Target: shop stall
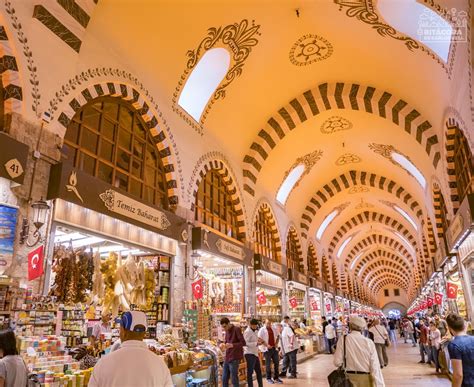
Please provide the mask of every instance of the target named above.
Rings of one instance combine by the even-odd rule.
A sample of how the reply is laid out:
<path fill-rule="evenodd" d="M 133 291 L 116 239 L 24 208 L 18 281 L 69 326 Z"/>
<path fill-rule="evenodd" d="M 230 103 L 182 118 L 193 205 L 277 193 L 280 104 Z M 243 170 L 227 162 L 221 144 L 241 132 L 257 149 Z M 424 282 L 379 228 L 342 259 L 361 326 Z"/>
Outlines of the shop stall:
<path fill-rule="evenodd" d="M 326 348 L 325 349 L 324 333 L 322 329 L 323 303 L 323 285 L 322 281 L 310 278 L 310 287 L 308 291 L 309 301 L 310 321 L 314 336 L 313 340 L 315 347 L 315 351 L 320 352 L 325 352 Z"/>
<path fill-rule="evenodd" d="M 308 278 L 305 274 L 289 268 L 288 271 L 287 294 L 288 315 L 292 320 L 296 320 L 301 321 L 307 319 L 307 300 Z"/>
<path fill-rule="evenodd" d="M 324 310 L 324 316 L 325 314 L 327 320 L 329 320 L 335 317 L 335 297 L 334 299 L 335 289 L 330 285 L 326 285 L 326 290 L 323 294 Z"/>
<path fill-rule="evenodd" d="M 258 319 L 262 320 L 269 319 L 273 322 L 277 322 L 281 321 L 283 316 L 282 305 L 284 284 L 287 273 L 286 267 L 270 259 L 259 254 L 254 254 L 254 268 L 256 272 L 256 314 Z"/>
<path fill-rule="evenodd" d="M 451 301 L 450 308 L 457 308 L 457 312 L 464 316 L 469 321 L 473 322 L 473 300 L 474 286 L 474 235 L 472 231 L 474 230 L 474 194 L 468 194 L 462 202 L 446 234 L 447 238 L 448 252 L 456 255 L 456 262 L 451 261 L 447 268 L 446 285 L 447 298 L 455 301 L 455 305 Z"/>

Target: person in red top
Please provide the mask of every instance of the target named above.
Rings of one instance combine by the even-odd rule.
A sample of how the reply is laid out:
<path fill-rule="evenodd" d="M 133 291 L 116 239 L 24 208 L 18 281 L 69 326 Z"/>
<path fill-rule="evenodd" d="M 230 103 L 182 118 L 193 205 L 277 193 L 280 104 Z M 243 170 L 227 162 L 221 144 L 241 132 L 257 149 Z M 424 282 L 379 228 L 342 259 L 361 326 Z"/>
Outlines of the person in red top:
<path fill-rule="evenodd" d="M 238 375 L 239 363 L 244 358 L 243 347 L 247 345 L 240 328 L 231 324 L 228 318 L 225 317 L 220 320 L 220 325 L 225 331 L 225 343 L 222 344 L 222 349 L 225 350 L 225 356 L 222 379 L 223 387 L 229 387 L 229 379 L 231 379 L 233 387 L 239 387 L 239 379 Z"/>
<path fill-rule="evenodd" d="M 424 320 L 420 320 L 419 325 L 416 329 L 418 334 L 419 334 L 419 346 L 421 359 L 418 363 L 425 363 L 425 353 L 428 357 L 428 363 L 430 358 L 429 343 L 428 339 L 429 333 L 429 329 Z"/>
<path fill-rule="evenodd" d="M 279 340 L 279 334 L 276 329 L 272 327 L 271 321 L 267 319 L 264 326 L 259 330 L 258 336 L 263 342 L 259 350 L 263 353 L 265 359 L 266 375 L 267 383 L 272 384 L 276 383 L 280 384 L 283 383 L 279 376 L 279 353 L 277 348 Z M 274 377 L 272 380 L 272 362 L 274 367 Z"/>

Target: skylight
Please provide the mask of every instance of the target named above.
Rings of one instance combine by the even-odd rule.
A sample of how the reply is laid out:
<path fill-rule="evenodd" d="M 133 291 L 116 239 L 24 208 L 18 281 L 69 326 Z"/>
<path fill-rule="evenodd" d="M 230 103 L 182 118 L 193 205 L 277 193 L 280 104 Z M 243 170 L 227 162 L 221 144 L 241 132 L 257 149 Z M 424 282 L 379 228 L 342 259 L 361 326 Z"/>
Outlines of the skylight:
<path fill-rule="evenodd" d="M 304 164 L 299 164 L 290 172 L 282 184 L 277 194 L 276 199 L 280 204 L 285 205 L 286 202 L 290 193 L 304 172 L 305 168 Z"/>
<path fill-rule="evenodd" d="M 361 257 L 364 252 L 360 252 L 354 259 L 350 267 L 350 269 L 351 271 L 354 267 L 357 260 Z"/>
<path fill-rule="evenodd" d="M 399 207 L 395 205 L 394 204 L 394 209 L 400 213 L 414 228 L 417 232 L 418 228 L 417 225 L 413 220 L 404 210 Z"/>
<path fill-rule="evenodd" d="M 381 15 L 392 27 L 424 45 L 437 54 L 444 62 L 448 61 L 450 46 L 452 35 L 452 27 L 449 22 L 437 13 L 428 7 L 415 0 L 400 0 L 396 1 L 390 0 L 378 0 L 377 7 Z"/>
<path fill-rule="evenodd" d="M 337 254 L 337 256 L 339 259 L 344 249 L 351 240 L 352 238 L 352 236 L 350 236 L 343 242 L 339 248 Z"/>
<path fill-rule="evenodd" d="M 424 190 L 426 187 L 426 181 L 423 175 L 416 167 L 413 163 L 404 156 L 396 152 L 392 152 L 391 158 L 395 161 L 412 174 L 422 187 Z"/>
<path fill-rule="evenodd" d="M 321 224 L 316 234 L 316 238 L 320 241 L 323 234 L 328 226 L 332 221 L 338 214 L 338 210 L 334 210 L 328 215 L 326 217 Z"/>
<path fill-rule="evenodd" d="M 230 55 L 227 49 L 221 48 L 215 48 L 206 52 L 200 60 L 190 75 L 179 97 L 178 104 L 195 120 L 199 122 L 203 112 L 209 100 L 222 80 L 226 75 L 230 65 Z"/>

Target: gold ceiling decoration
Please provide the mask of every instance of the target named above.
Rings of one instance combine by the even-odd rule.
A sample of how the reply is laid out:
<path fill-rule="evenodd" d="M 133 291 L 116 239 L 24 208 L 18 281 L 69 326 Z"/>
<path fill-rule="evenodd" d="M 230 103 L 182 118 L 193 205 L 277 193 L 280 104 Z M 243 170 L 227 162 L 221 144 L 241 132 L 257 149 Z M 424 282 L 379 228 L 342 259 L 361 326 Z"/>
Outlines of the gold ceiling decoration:
<path fill-rule="evenodd" d="M 199 133 L 203 135 L 203 124 L 214 102 L 225 97 L 226 93 L 226 88 L 237 78 L 242 74 L 243 68 L 246 60 L 252 51 L 252 48 L 258 44 L 258 38 L 260 25 L 255 25 L 254 21 L 250 22 L 245 18 L 239 23 L 231 24 L 224 27 L 212 27 L 208 29 L 207 35 L 199 44 L 196 49 L 187 51 L 186 56 L 188 58 L 185 70 L 179 81 L 172 98 L 172 106 L 174 111 L 178 113 L 181 117 Z M 226 75 L 213 94 L 210 98 L 201 116 L 200 122 L 196 122 L 186 111 L 179 106 L 178 102 L 179 96 L 188 78 L 199 61 L 206 52 L 211 48 L 223 47 L 228 49 L 231 55 L 231 63 Z"/>
<path fill-rule="evenodd" d="M 345 153 L 338 158 L 335 163 L 338 166 L 342 166 L 348 164 L 354 163 L 358 163 L 362 161 L 362 159 L 358 156 L 356 154 L 350 153 Z"/>
<path fill-rule="evenodd" d="M 343 211 L 345 209 L 350 205 L 350 202 L 345 202 L 341 204 L 341 205 L 334 207 L 333 211 L 336 210 L 338 210 L 339 213 Z"/>
<path fill-rule="evenodd" d="M 306 34 L 296 41 L 290 50 L 289 57 L 291 63 L 297 66 L 305 66 L 329 58 L 333 52 L 333 47 L 330 42 L 321 36 L 310 34 Z"/>
<path fill-rule="evenodd" d="M 351 129 L 353 127 L 352 123 L 348 120 L 342 117 L 338 116 L 332 116 L 325 120 L 321 126 L 321 132 L 325 134 L 329 134 L 340 131 L 345 130 Z"/>
<path fill-rule="evenodd" d="M 369 192 L 369 188 L 365 186 L 360 185 L 356 185 L 349 189 L 349 194 L 353 194 Z"/>

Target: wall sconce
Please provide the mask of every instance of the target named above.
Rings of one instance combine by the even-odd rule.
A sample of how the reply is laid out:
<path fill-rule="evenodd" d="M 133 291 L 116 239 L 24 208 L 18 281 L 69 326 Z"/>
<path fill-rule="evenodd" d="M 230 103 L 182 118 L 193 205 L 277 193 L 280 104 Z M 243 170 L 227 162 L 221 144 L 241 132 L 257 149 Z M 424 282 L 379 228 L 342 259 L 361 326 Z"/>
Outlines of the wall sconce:
<path fill-rule="evenodd" d="M 289 282 L 288 283 L 288 288 L 290 292 L 293 290 L 294 286 L 293 282 L 291 281 Z"/>
<path fill-rule="evenodd" d="M 259 283 L 261 282 L 263 275 L 263 273 L 259 270 L 257 270 L 256 273 L 256 282 Z"/>
<path fill-rule="evenodd" d="M 30 241 L 30 220 L 26 218 L 23 218 L 22 228 L 20 234 L 20 244 L 25 244 L 29 247 L 32 247 L 45 239 L 42 236 L 40 231 L 42 227 L 46 222 L 48 213 L 50 207 L 46 201 L 44 201 L 42 197 L 39 201 L 36 201 L 31 204 L 31 208 L 33 209 L 33 224 L 35 228 L 32 234 L 33 240 L 34 241 Z"/>
<path fill-rule="evenodd" d="M 189 266 L 187 262 L 185 264 L 185 273 L 188 278 L 193 281 L 197 279 L 198 278 L 200 274 L 198 270 L 201 265 L 200 262 L 201 255 L 199 253 L 194 250 L 192 254 L 190 255 L 193 260 L 192 270 L 192 274 L 189 273 Z"/>

